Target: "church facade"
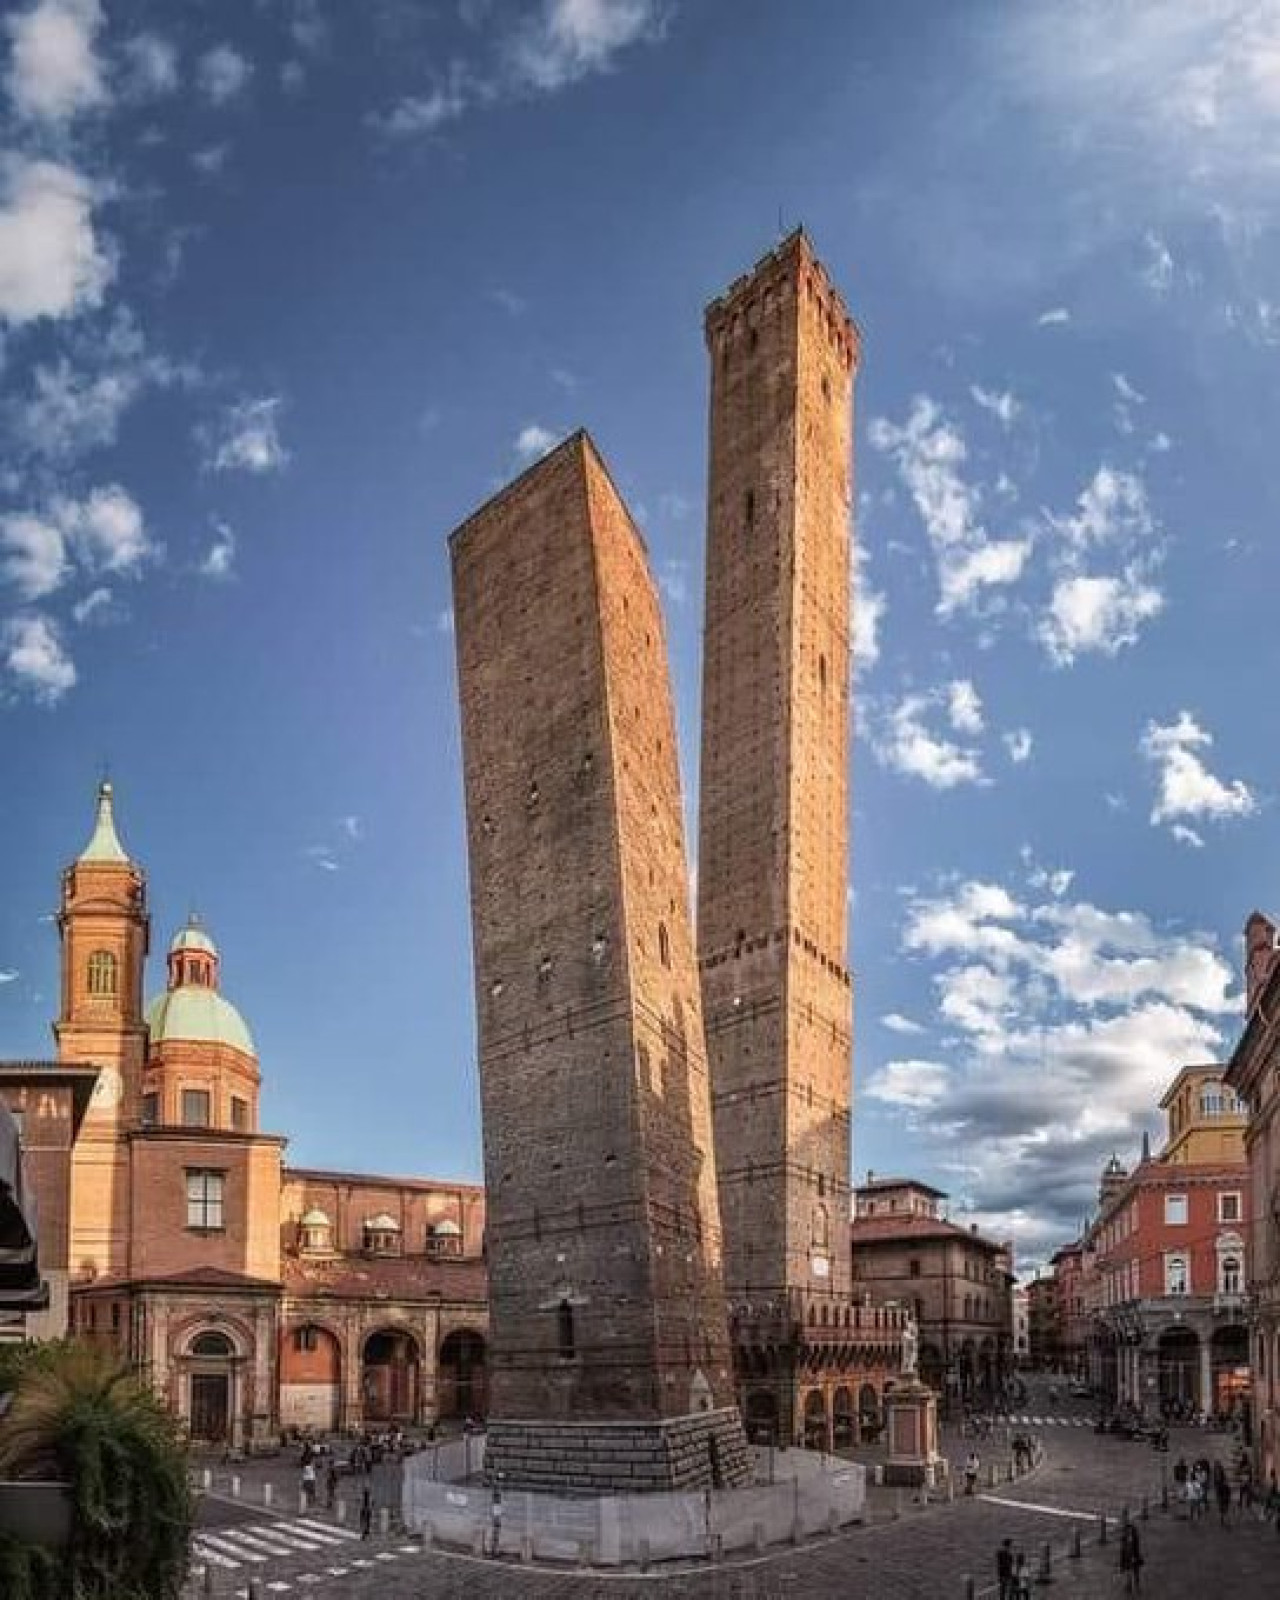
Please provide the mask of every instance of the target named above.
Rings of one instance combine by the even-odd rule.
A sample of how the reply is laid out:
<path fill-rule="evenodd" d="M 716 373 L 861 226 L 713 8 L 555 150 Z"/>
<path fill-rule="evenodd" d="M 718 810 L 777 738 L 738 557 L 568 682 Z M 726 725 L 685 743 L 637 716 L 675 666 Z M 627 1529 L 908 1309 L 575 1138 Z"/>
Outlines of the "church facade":
<path fill-rule="evenodd" d="M 165 989 L 143 1007 L 150 929 L 145 872 L 124 850 L 117 832 L 110 784 L 101 785 L 92 839 L 63 875 L 59 917 L 62 963 L 56 1062 L 22 1064 L 8 1096 L 23 1109 L 27 1161 L 48 1174 L 41 1211 L 60 1218 L 55 1259 L 44 1263 L 58 1282 L 57 1306 L 32 1333 L 70 1332 L 113 1346 L 163 1394 L 197 1441 L 239 1448 L 267 1440 L 284 1428 L 347 1429 L 484 1413 L 488 1319 L 481 1186 L 286 1167 L 284 1138 L 259 1128 L 260 1067 L 249 1027 L 221 991 L 221 954 L 195 917 L 168 945 Z M 37 1112 L 78 1068 L 98 1074 L 68 1160 L 43 1161 L 40 1142 L 57 1121 Z"/>

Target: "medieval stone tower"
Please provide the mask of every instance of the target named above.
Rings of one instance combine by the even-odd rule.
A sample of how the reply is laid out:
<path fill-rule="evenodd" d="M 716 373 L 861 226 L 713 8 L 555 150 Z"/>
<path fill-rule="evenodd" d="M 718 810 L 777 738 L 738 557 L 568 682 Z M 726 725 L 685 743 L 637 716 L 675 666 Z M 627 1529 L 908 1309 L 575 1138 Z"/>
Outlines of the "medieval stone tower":
<path fill-rule="evenodd" d="M 690 920 L 676 741 L 661 614 L 643 543 L 590 438 L 579 432 L 498 495 L 458 529 L 451 540 L 462 719 L 488 1214 L 492 1368 L 487 1462 L 510 1486 L 641 1490 L 740 1482 L 748 1472 L 744 1439 L 734 1402 L 701 1005 Z"/>
<path fill-rule="evenodd" d="M 804 1322 L 827 1326 L 827 1301 L 848 1304 L 851 1270 L 849 1247 L 852 992 L 847 950 L 852 388 L 859 350 L 858 331 L 802 231 L 795 233 L 708 307 L 704 323 L 711 364 L 709 487 L 697 924 L 729 1295 L 744 1305 L 779 1307 L 797 1294 L 817 1308 Z"/>
<path fill-rule="evenodd" d="M 62 943 L 62 992 L 60 1014 L 54 1028 L 60 1063 L 91 1063 L 103 1069 L 73 1153 L 69 1269 L 71 1280 L 122 1277 L 128 1273 L 130 1214 L 130 1165 L 128 1135 L 137 1122 L 147 1044 L 143 1005 L 143 981 L 150 927 L 144 874 L 122 848 L 114 823 L 112 786 L 105 782 L 99 788 L 95 826 L 90 842 L 64 873 L 58 925 Z"/>

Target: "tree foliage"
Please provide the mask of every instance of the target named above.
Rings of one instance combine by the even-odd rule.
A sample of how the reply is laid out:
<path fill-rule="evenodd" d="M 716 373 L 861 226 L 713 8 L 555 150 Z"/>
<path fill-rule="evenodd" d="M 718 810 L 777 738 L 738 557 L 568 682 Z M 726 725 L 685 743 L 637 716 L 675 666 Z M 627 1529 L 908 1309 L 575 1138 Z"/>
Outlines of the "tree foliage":
<path fill-rule="evenodd" d="M 0 1423 L 0 1478 L 65 1482 L 71 1487 L 72 1539 L 64 1552 L 50 1552 L 0 1539 L 0 1594 L 8 1600 L 171 1600 L 179 1594 L 186 1572 L 192 1507 L 184 1446 L 174 1420 L 153 1393 L 136 1379 L 112 1352 L 69 1341 L 49 1346 L 25 1347 L 7 1374 L 0 1370 L 0 1389 L 9 1374 L 15 1379 L 12 1404 Z"/>

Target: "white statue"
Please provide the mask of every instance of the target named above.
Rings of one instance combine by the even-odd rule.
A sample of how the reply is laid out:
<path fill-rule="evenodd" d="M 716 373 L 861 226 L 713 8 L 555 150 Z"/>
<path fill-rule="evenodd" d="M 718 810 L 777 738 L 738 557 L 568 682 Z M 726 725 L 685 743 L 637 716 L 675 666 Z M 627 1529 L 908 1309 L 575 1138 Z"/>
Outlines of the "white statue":
<path fill-rule="evenodd" d="M 909 1316 L 904 1324 L 902 1336 L 902 1353 L 901 1370 L 904 1375 L 916 1376 L 918 1368 L 918 1327 L 914 1316 Z"/>

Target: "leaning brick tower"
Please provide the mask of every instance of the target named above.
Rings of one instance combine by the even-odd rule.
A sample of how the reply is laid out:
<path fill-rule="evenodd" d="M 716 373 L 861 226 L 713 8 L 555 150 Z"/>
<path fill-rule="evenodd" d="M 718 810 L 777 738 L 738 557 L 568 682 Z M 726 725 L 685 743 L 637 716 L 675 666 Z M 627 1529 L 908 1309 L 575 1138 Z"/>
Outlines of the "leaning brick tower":
<path fill-rule="evenodd" d="M 485 1158 L 492 1350 L 487 1463 L 508 1485 L 585 1491 L 684 1488 L 745 1481 L 748 1453 L 734 1400 L 700 995 L 690 918 L 676 742 L 660 607 L 641 538 L 589 437 L 579 432 L 482 507 L 451 538 L 463 740 Z"/>
<path fill-rule="evenodd" d="M 711 365 L 710 442 L 697 927 L 726 1258 L 726 1287 L 739 1316 L 768 1315 L 823 1329 L 843 1319 L 850 1293 L 852 989 L 847 943 L 850 651 L 852 387 L 860 348 L 857 330 L 803 231 L 797 231 L 708 307 L 704 324 Z M 784 1435 L 796 1395 L 777 1395 Z"/>

